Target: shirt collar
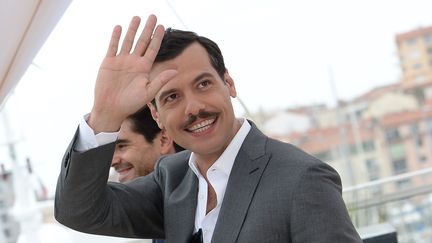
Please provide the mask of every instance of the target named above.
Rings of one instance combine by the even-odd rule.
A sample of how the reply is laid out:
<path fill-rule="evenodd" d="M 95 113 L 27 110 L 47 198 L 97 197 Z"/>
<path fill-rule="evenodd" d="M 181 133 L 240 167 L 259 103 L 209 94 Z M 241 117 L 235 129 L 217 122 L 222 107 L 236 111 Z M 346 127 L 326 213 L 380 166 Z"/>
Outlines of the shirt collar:
<path fill-rule="evenodd" d="M 250 130 L 251 126 L 247 120 L 243 118 L 239 118 L 239 120 L 242 124 L 242 125 L 230 143 L 221 155 L 209 169 L 213 168 L 218 169 L 225 173 L 225 174 L 229 176 L 235 159 L 242 144 Z M 192 170 L 198 177 L 201 175 L 196 165 L 196 156 L 194 152 L 192 152 L 189 159 L 189 166 Z"/>

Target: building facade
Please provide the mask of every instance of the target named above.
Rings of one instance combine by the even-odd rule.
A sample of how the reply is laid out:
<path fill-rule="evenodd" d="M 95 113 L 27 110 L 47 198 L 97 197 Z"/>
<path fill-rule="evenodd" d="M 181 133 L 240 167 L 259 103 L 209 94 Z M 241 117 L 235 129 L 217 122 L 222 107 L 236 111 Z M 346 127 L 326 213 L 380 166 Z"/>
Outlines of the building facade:
<path fill-rule="evenodd" d="M 418 28 L 418 29 L 396 35 L 396 41 L 402 73 L 403 75 L 401 80 L 403 85 L 408 87 L 420 83 L 432 81 L 432 27 L 428 27 L 426 28 Z"/>

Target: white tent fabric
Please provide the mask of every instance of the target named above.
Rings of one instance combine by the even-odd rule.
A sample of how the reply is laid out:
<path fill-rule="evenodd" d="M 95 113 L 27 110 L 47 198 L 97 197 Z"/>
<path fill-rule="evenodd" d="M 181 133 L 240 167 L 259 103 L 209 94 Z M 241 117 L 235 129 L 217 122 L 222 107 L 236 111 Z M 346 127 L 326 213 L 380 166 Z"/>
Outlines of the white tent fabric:
<path fill-rule="evenodd" d="M 73 0 L 2 0 L 0 3 L 0 38 L 0 109 L 5 102 L 9 94 L 17 84 L 39 50 L 71 2 Z"/>

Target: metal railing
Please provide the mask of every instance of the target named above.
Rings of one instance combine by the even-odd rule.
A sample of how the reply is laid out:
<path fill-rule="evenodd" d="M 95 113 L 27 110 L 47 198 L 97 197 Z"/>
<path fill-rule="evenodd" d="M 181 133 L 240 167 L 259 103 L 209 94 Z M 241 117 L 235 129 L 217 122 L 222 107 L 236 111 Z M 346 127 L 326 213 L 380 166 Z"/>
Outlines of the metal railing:
<path fill-rule="evenodd" d="M 420 243 L 430 243 L 432 238 L 432 183 L 429 182 L 432 175 L 432 168 L 424 169 L 377 180 L 347 188 L 342 192 L 354 224 L 358 228 L 376 224 L 388 223 L 394 226 L 397 231 L 398 241 L 401 243 L 409 243 L 413 242 Z"/>

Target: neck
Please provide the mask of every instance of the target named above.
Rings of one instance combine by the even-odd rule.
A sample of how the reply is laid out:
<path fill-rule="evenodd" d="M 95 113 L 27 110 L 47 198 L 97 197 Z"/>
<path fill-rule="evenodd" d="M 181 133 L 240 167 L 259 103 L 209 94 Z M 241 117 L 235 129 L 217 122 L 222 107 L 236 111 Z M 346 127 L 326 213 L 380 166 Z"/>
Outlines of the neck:
<path fill-rule="evenodd" d="M 222 154 L 226 149 L 233 139 L 239 130 L 242 124 L 241 120 L 237 119 L 235 119 L 233 127 L 233 132 L 230 139 L 228 144 L 225 145 L 225 146 L 219 153 L 211 154 L 204 155 L 195 153 L 196 159 L 196 164 L 201 174 L 202 175 L 206 177 L 206 174 L 208 170 L 216 161 Z"/>
<path fill-rule="evenodd" d="M 200 173 L 205 177 L 208 170 L 216 161 L 220 156 L 220 154 L 218 155 L 212 155 L 214 156 L 208 155 L 204 156 L 196 154 L 196 165 Z"/>

